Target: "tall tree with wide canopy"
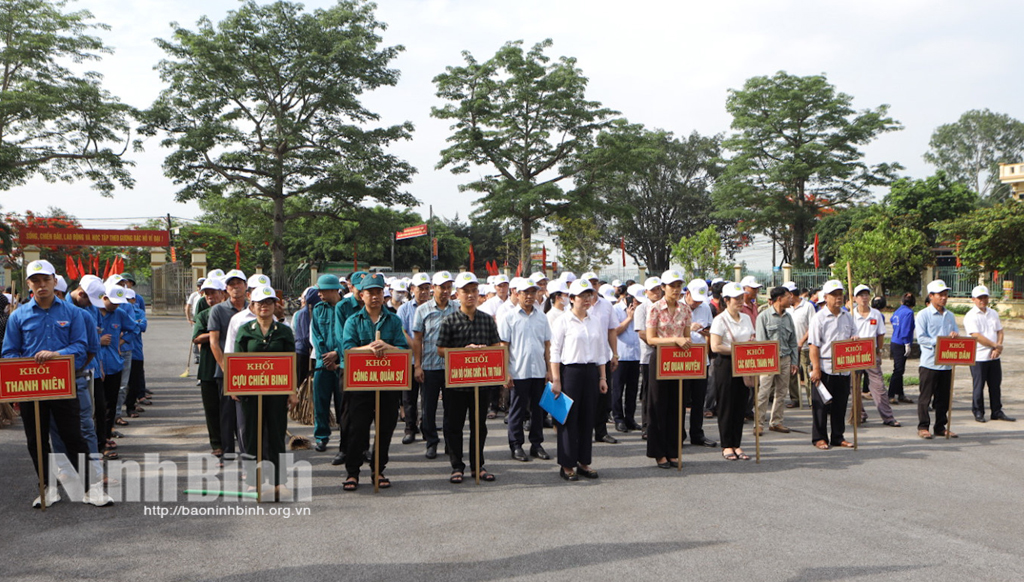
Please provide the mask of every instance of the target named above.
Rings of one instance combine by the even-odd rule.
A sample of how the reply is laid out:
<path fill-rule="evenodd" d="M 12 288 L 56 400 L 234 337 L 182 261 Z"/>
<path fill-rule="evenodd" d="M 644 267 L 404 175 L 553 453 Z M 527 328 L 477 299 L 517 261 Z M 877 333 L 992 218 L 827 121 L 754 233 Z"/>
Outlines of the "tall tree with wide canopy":
<path fill-rule="evenodd" d="M 781 71 L 772 76 L 758 76 L 747 80 L 742 89 L 729 91 L 725 107 L 733 117 L 732 134 L 721 145 L 732 155 L 716 191 L 720 216 L 743 220 L 744 228 L 769 235 L 781 244 L 785 261 L 797 264 L 805 263 L 809 235 L 819 217 L 867 198 L 871 187 L 885 185 L 892 181 L 901 165 L 886 163 L 870 166 L 865 163 L 860 148 L 884 133 L 901 129 L 901 125 L 888 116 L 888 105 L 858 112 L 851 107 L 853 97 L 835 90 L 824 75 L 800 77 Z"/>
<path fill-rule="evenodd" d="M 1009 194 L 1009 186 L 999 182 L 999 163 L 1019 163 L 1024 155 L 1024 123 L 1007 115 L 985 109 L 966 111 L 957 122 L 942 125 L 935 129 L 929 143 L 929 150 L 923 156 L 926 161 L 934 165 L 952 178 L 979 193 L 983 199 L 1002 200 Z"/>
<path fill-rule="evenodd" d="M 554 62 L 543 52 L 553 44 L 550 38 L 524 51 L 521 41 L 507 43 L 490 59 L 480 64 L 468 51 L 463 52 L 465 66 L 451 66 L 434 78 L 438 97 L 452 103 L 431 109 L 433 117 L 453 120 L 453 133 L 447 140 L 451 145 L 442 151 L 438 169 L 448 167 L 456 174 L 469 173 L 473 168 L 490 167 L 494 172 L 462 186 L 459 190 L 480 192 L 478 215 L 489 221 L 515 220 L 520 228 L 520 263 L 529 266 L 532 234 L 537 224 L 568 205 L 579 202 L 583 195 L 571 186 L 562 186 L 582 171 L 581 155 L 592 147 L 594 138 L 615 112 L 585 98 L 587 79 L 577 67 L 575 58 L 563 57 Z"/>
<path fill-rule="evenodd" d="M 130 145 L 139 150 L 139 142 L 130 140 L 130 117 L 132 109 L 103 89 L 99 73 L 74 71 L 84 62 L 100 60 L 101 54 L 113 52 L 91 31 L 109 29 L 106 25 L 90 22 L 93 16 L 87 11 L 65 12 L 66 1 L 29 0 L 0 0 L 0 192 L 23 184 L 38 175 L 51 182 L 87 180 L 104 195 L 110 195 L 116 184 L 129 189 L 135 184 L 128 169 L 135 164 L 123 157 Z"/>
<path fill-rule="evenodd" d="M 284 236 L 287 222 L 300 216 L 342 216 L 363 200 L 371 199 L 390 205 L 413 205 L 416 198 L 400 189 L 416 170 L 385 150 L 393 142 L 411 137 L 412 125 L 377 126 L 380 116 L 364 107 L 358 99 L 364 92 L 398 83 L 399 71 L 387 67 L 403 47 L 381 47 L 378 32 L 386 26 L 374 18 L 374 4 L 356 0 L 341 0 L 331 7 L 304 13 L 302 5 L 284 1 L 261 5 L 249 0 L 216 25 L 203 17 L 194 31 L 175 25 L 173 41 L 156 41 L 169 57 L 157 66 L 167 87 L 147 113 L 149 133 L 166 132 L 162 145 L 176 150 L 164 160 L 165 173 L 183 188 L 176 195 L 181 200 L 224 195 L 272 202 L 272 275 L 275 282 L 283 282 L 285 257 Z M 287 210 L 285 200 L 302 197 L 309 203 L 301 209 Z"/>

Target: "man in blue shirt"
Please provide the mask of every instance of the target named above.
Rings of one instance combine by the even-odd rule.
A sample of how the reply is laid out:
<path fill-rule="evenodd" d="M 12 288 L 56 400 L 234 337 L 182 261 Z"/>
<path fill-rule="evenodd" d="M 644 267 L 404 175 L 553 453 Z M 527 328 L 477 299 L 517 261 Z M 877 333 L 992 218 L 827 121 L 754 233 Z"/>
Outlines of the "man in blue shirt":
<path fill-rule="evenodd" d="M 33 358 L 39 364 L 59 356 L 72 355 L 75 360 L 76 373 L 86 367 L 88 341 L 85 321 L 81 311 L 55 296 L 56 276 L 54 266 L 47 261 L 32 261 L 26 268 L 28 285 L 34 297 L 23 307 L 16 310 L 9 318 L 0 356 L 4 358 Z M 50 454 L 49 425 L 52 416 L 75 469 L 80 471 L 79 455 L 84 459 L 89 453 L 88 443 L 81 433 L 79 401 L 75 398 L 57 400 L 39 401 L 31 405 L 22 405 L 20 410 L 28 446 L 37 474 L 41 471 L 45 482 L 49 483 L 49 463 L 45 462 L 41 468 L 36 453 L 37 446 L 35 418 L 36 406 L 39 410 L 40 428 L 44 458 Z M 61 497 L 55 484 L 48 485 L 45 493 L 47 505 L 58 502 Z M 113 504 L 109 497 L 101 500 L 97 497 L 96 502 L 103 505 Z M 92 489 L 83 500 L 92 503 Z M 41 505 L 42 499 L 37 498 L 33 505 L 37 507 Z"/>
<path fill-rule="evenodd" d="M 422 396 L 422 415 L 421 428 L 423 437 L 426 443 L 426 458 L 433 459 L 437 456 L 436 450 L 439 438 L 436 420 L 437 407 L 444 381 L 444 361 L 437 351 L 437 340 L 441 322 L 446 316 L 459 310 L 459 302 L 450 299 L 454 279 L 449 271 L 439 271 L 432 276 L 433 298 L 416 308 L 413 325 L 413 350 L 415 365 L 414 379 L 421 384 Z"/>
<path fill-rule="evenodd" d="M 958 337 L 958 327 L 954 315 L 944 308 L 948 299 L 949 289 L 943 280 L 933 280 L 927 287 L 930 304 L 918 313 L 915 320 L 916 337 L 922 351 L 919 371 L 920 381 L 920 397 L 918 401 L 918 436 L 925 439 L 933 439 L 933 434 L 928 431 L 930 425 L 929 404 L 933 405 L 936 417 L 934 434 L 956 439 L 958 435 L 946 429 L 950 400 L 950 384 L 952 379 L 951 366 L 935 365 L 935 349 L 938 337 L 948 336 Z"/>
<path fill-rule="evenodd" d="M 407 341 L 411 344 L 414 333 L 413 328 L 416 310 L 418 306 L 430 300 L 431 288 L 431 280 L 428 274 L 421 272 L 415 274 L 409 284 L 409 291 L 410 299 L 402 304 L 399 308 L 397 314 L 401 321 L 403 329 L 407 337 Z M 405 422 L 405 429 L 402 444 L 410 444 L 415 441 L 416 435 L 419 431 L 418 422 L 418 402 L 420 383 L 414 377 L 411 390 L 402 392 L 402 404 Z"/>
<path fill-rule="evenodd" d="M 917 302 L 914 294 L 909 292 L 902 295 L 902 304 L 891 317 L 891 322 L 893 330 L 890 345 L 890 354 L 893 361 L 893 371 L 889 382 L 888 393 L 891 404 L 902 403 L 913 404 L 913 400 L 905 396 L 903 378 L 905 370 L 907 357 L 911 349 L 914 336 L 915 324 L 913 308 Z"/>

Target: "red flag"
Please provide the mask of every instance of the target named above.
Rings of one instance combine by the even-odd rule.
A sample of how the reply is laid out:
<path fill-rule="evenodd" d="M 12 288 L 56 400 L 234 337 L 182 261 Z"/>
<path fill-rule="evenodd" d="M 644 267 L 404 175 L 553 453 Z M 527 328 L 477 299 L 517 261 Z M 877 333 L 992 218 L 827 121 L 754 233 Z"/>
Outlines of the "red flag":
<path fill-rule="evenodd" d="M 124 272 L 123 266 L 123 262 L 120 256 L 115 256 L 113 263 L 111 267 L 111 274 L 120 274 Z"/>
<path fill-rule="evenodd" d="M 475 259 L 474 248 L 471 243 L 469 246 L 469 272 L 474 272 L 474 265 Z"/>
<path fill-rule="evenodd" d="M 547 271 L 546 249 L 546 245 L 542 245 L 542 272 L 546 273 Z"/>
<path fill-rule="evenodd" d="M 995 282 L 999 281 L 999 272 L 1000 271 L 996 270 L 993 273 L 993 282 Z"/>
<path fill-rule="evenodd" d="M 235 249 L 234 249 L 236 260 L 236 269 L 240 269 L 240 242 L 236 240 Z"/>
<path fill-rule="evenodd" d="M 522 264 L 521 262 L 517 265 L 516 276 L 516 277 L 520 277 L 522 273 Z"/>
<path fill-rule="evenodd" d="M 79 256 L 77 262 L 77 267 L 79 278 L 80 278 L 86 274 L 86 270 L 83 267 L 81 259 L 81 256 Z"/>
<path fill-rule="evenodd" d="M 103 278 L 104 280 L 108 278 L 110 275 L 110 263 L 109 259 L 105 262 L 103 274 L 104 272 Z"/>
<path fill-rule="evenodd" d="M 958 269 L 961 268 L 961 261 L 960 257 L 961 241 L 957 238 L 956 245 L 956 266 Z"/>
<path fill-rule="evenodd" d="M 66 263 L 65 267 L 67 275 L 70 280 L 73 280 L 78 278 L 75 272 L 75 265 L 73 260 L 70 255 L 66 255 Z"/>
<path fill-rule="evenodd" d="M 816 232 L 814 240 L 814 259 L 815 269 L 820 268 L 819 255 L 819 236 Z"/>
<path fill-rule="evenodd" d="M 353 244 L 354 262 L 354 266 L 353 270 L 358 272 L 358 262 L 357 247 L 357 243 L 354 242 Z"/>
<path fill-rule="evenodd" d="M 93 255 L 93 270 L 94 274 L 99 275 L 100 271 L 100 259 L 99 254 Z"/>
<path fill-rule="evenodd" d="M 625 247 L 624 236 L 620 238 L 620 243 L 622 258 L 622 266 L 625 267 L 626 265 L 626 254 Z"/>

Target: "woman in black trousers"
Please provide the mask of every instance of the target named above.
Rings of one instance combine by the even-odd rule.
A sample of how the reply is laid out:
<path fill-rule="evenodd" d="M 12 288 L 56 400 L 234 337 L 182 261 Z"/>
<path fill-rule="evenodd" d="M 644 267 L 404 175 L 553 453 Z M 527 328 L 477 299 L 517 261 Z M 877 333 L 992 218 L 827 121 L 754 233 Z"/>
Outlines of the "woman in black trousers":
<path fill-rule="evenodd" d="M 713 359 L 717 412 L 723 456 L 727 460 L 749 460 L 749 456 L 742 452 L 741 443 L 745 411 L 747 407 L 749 390 L 742 377 L 733 377 L 732 372 L 732 343 L 748 341 L 755 335 L 749 317 L 739 311 L 743 303 L 743 289 L 736 283 L 729 283 L 724 287 L 722 292 L 725 310 L 714 318 L 710 331 L 710 349 L 719 356 Z"/>

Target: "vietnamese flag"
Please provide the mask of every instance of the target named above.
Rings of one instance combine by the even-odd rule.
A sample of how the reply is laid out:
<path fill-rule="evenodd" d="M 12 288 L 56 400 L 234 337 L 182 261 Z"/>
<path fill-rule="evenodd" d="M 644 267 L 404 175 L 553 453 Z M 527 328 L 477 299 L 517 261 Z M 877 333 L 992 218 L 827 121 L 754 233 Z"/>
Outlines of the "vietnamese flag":
<path fill-rule="evenodd" d="M 542 272 L 546 274 L 547 270 L 546 245 L 542 245 Z"/>
<path fill-rule="evenodd" d="M 109 259 L 105 262 L 103 274 L 104 272 L 103 279 L 106 280 L 110 275 L 110 263 Z"/>
<path fill-rule="evenodd" d="M 240 269 L 240 242 L 236 240 L 236 242 L 234 250 L 236 261 L 236 269 Z"/>
<path fill-rule="evenodd" d="M 620 245 L 622 257 L 622 266 L 625 267 L 626 265 L 626 254 L 625 247 L 624 236 L 620 238 Z"/>
<path fill-rule="evenodd" d="M 516 277 L 520 277 L 522 273 L 522 264 L 521 262 L 517 265 L 516 276 Z"/>
<path fill-rule="evenodd" d="M 819 255 L 819 236 L 816 232 L 814 240 L 814 247 L 813 252 L 815 269 L 820 268 Z"/>
<path fill-rule="evenodd" d="M 472 243 L 469 246 L 469 272 L 474 272 L 474 266 L 475 258 L 474 249 Z"/>
<path fill-rule="evenodd" d="M 81 258 L 79 255 L 77 263 L 77 267 L 79 278 L 80 278 L 86 274 L 86 270 L 84 269 L 82 263 Z"/>
<path fill-rule="evenodd" d="M 100 261 L 99 254 L 97 254 L 93 256 L 93 273 L 97 275 L 99 274 L 100 270 Z"/>
<path fill-rule="evenodd" d="M 69 279 L 73 280 L 78 278 L 77 274 L 75 270 L 75 265 L 74 261 L 70 255 L 66 255 L 66 264 L 65 266 L 67 275 Z"/>

